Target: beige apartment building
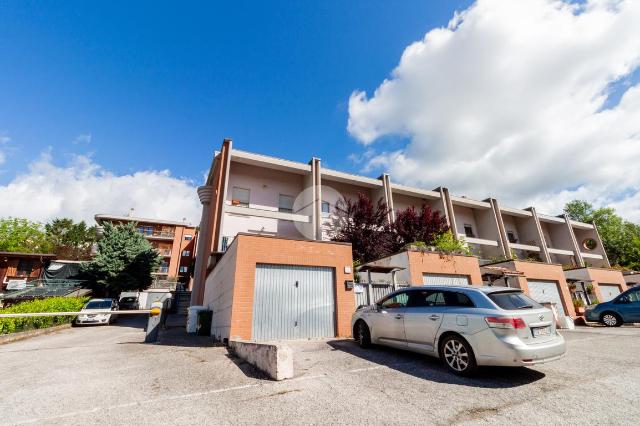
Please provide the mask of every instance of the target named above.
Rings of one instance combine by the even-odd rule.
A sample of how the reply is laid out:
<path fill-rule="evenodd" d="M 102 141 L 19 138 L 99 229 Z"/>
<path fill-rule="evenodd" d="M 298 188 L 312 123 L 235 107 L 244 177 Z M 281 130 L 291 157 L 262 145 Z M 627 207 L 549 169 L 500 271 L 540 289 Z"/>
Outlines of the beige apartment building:
<path fill-rule="evenodd" d="M 172 285 L 176 282 L 184 283 L 187 288 L 190 284 L 197 237 L 197 228 L 186 222 L 182 222 L 123 216 L 103 214 L 93 216 L 100 227 L 105 223 L 120 224 L 133 223 L 138 231 L 148 240 L 161 256 L 161 263 L 153 273 L 154 277 L 154 286 Z"/>
<path fill-rule="evenodd" d="M 330 240 L 336 202 L 342 197 L 352 198 L 361 192 L 374 201 L 384 200 L 391 209 L 389 220 L 393 221 L 398 210 L 426 204 L 443 215 L 456 238 L 467 243 L 477 260 L 471 262 L 461 259 L 452 264 L 464 265 L 459 275 L 468 277 L 467 282 L 472 285 L 479 285 L 480 267 L 492 265 L 516 278 L 494 281 L 522 288 L 543 301 L 555 302 L 566 315 L 575 315 L 568 285 L 562 274 L 562 270 L 607 270 L 610 266 L 596 227 L 590 223 L 576 222 L 563 215 L 553 216 L 537 212 L 534 207 L 522 208 L 506 207 L 494 198 L 479 200 L 451 194 L 445 186 L 432 189 L 410 187 L 393 182 L 393 177 L 386 174 L 377 179 L 324 168 L 320 159 L 313 157 L 307 164 L 233 149 L 231 140 L 225 140 L 214 157 L 206 184 L 197 189 L 203 208 L 197 254 L 192 304 L 209 304 L 216 293 L 207 288 L 208 300 L 204 300 L 205 282 L 237 235 L 250 234 L 285 239 L 322 242 Z M 458 272 L 449 265 L 445 268 L 436 261 L 420 261 L 420 268 L 406 272 L 413 285 L 420 285 L 431 281 L 416 281 L 421 277 L 455 276 Z M 591 273 L 572 273 L 571 282 L 592 283 Z M 207 281 L 207 287 L 217 284 Z"/>

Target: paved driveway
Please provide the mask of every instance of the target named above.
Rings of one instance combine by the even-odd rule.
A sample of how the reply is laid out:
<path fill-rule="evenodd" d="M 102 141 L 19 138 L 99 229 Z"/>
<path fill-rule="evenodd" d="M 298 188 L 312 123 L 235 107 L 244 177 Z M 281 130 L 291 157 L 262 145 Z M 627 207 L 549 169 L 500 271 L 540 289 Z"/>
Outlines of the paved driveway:
<path fill-rule="evenodd" d="M 296 379 L 278 383 L 267 380 L 248 366 L 230 358 L 223 347 L 189 347 L 189 340 L 170 345 L 145 345 L 139 323 L 123 322 L 116 326 L 72 329 L 20 342 L 0 346 L 0 417 L 0 423 L 85 424 L 195 424 L 268 423 L 435 424 L 583 424 L 587 423 L 636 424 L 640 411 L 637 396 L 640 392 L 640 328 L 587 328 L 565 333 L 569 346 L 569 355 L 560 361 L 532 369 L 485 369 L 477 378 L 467 379 L 451 376 L 438 362 L 408 353 L 384 348 L 361 350 L 350 340 L 337 340 L 294 343 L 297 373 Z"/>

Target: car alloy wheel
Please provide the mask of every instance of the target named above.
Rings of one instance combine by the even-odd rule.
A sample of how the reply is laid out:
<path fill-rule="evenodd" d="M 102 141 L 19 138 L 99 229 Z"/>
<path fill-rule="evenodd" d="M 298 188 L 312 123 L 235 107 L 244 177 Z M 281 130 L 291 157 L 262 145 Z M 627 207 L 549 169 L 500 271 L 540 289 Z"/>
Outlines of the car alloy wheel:
<path fill-rule="evenodd" d="M 445 361 L 450 368 L 457 372 L 461 373 L 465 371 L 469 368 L 470 359 L 470 355 L 466 348 L 462 343 L 455 339 L 450 339 L 445 343 L 443 352 Z"/>
<path fill-rule="evenodd" d="M 603 314 L 602 320 L 605 325 L 609 327 L 614 327 L 618 325 L 618 319 L 614 314 L 608 313 L 604 315 Z"/>

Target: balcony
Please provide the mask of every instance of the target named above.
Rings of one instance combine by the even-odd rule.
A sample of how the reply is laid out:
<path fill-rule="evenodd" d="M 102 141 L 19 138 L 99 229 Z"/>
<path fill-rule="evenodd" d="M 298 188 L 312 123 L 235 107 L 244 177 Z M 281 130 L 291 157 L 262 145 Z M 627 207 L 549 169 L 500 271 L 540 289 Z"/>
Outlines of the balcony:
<path fill-rule="evenodd" d="M 469 237 L 464 234 L 458 234 L 459 239 L 464 241 L 469 244 L 473 244 L 491 246 L 496 247 L 500 246 L 497 240 L 492 240 L 474 237 Z"/>
<path fill-rule="evenodd" d="M 173 240 L 174 236 L 175 236 L 175 232 L 171 231 L 151 230 L 147 229 L 140 229 L 139 227 L 138 231 L 144 236 L 149 239 L 158 239 Z"/>
<path fill-rule="evenodd" d="M 575 253 L 571 250 L 559 249 L 556 248 L 548 247 L 547 251 L 551 254 L 564 255 L 569 256 L 573 256 L 574 254 Z"/>
<path fill-rule="evenodd" d="M 171 249 L 159 249 L 157 250 L 160 255 L 160 256 L 165 257 L 171 257 L 172 251 Z"/>
<path fill-rule="evenodd" d="M 305 215 L 293 213 L 283 212 L 275 210 L 260 209 L 251 207 L 245 207 L 238 205 L 225 205 L 225 212 L 236 215 L 258 217 L 282 220 L 296 222 L 307 223 L 311 223 L 311 218 L 309 215 Z"/>
<path fill-rule="evenodd" d="M 514 243 L 510 243 L 510 245 L 512 249 L 530 251 L 536 252 L 540 252 L 540 247 L 533 245 Z"/>

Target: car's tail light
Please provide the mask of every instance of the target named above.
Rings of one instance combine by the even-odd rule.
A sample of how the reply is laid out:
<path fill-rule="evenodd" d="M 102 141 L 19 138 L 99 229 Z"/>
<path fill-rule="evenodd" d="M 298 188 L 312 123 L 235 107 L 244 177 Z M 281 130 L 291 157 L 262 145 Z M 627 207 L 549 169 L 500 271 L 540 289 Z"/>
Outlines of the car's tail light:
<path fill-rule="evenodd" d="M 485 320 L 489 327 L 495 328 L 512 329 L 521 329 L 526 328 L 526 324 L 522 318 L 512 317 L 486 317 Z"/>

